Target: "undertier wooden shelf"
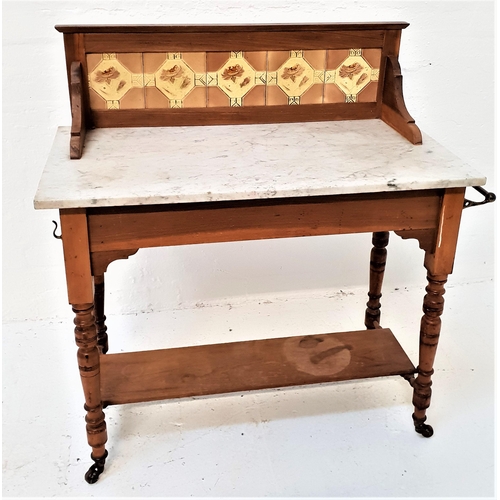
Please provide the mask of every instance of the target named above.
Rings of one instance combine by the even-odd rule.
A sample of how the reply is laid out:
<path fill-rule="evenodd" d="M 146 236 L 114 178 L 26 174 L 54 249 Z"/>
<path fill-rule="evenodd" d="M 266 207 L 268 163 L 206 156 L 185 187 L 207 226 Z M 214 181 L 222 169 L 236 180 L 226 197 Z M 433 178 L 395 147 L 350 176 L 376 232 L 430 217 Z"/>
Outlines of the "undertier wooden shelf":
<path fill-rule="evenodd" d="M 120 404 L 272 388 L 395 375 L 413 374 L 416 370 L 414 366 L 394 336 L 390 329 L 369 330 L 257 340 L 127 353 L 100 355 L 101 375 L 101 393 L 104 404 Z"/>

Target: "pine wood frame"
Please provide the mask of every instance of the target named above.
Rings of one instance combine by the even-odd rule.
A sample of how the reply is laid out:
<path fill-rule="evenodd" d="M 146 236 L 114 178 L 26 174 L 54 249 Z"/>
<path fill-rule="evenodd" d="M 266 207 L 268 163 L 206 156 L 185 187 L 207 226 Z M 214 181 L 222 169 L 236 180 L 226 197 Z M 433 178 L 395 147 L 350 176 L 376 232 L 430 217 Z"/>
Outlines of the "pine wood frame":
<path fill-rule="evenodd" d="M 272 387 L 389 375 L 403 375 L 414 387 L 414 428 L 424 436 L 432 436 L 432 428 L 424 423 L 431 396 L 431 379 L 443 308 L 444 283 L 452 270 L 464 197 L 465 187 L 432 190 L 335 196 L 149 206 L 66 209 L 60 211 L 68 296 L 74 312 L 79 367 L 84 391 L 88 440 L 94 462 L 86 477 L 88 482 L 95 482 L 104 468 L 107 434 L 103 409 L 105 405 Z M 414 144 L 421 143 L 421 134 L 405 107 L 402 91 L 402 78 L 398 60 L 401 31 L 408 23 L 370 23 L 335 25 L 185 26 L 58 26 L 64 36 L 73 121 L 71 132 L 71 158 L 79 158 L 83 151 L 86 129 L 91 127 L 162 126 L 197 124 L 216 124 L 381 118 Z M 373 232 L 373 246 L 370 262 L 370 281 L 365 323 L 370 333 L 348 332 L 248 342 L 109 355 L 104 310 L 104 274 L 111 261 L 129 257 L 141 248 L 225 241 L 352 233 Z M 299 110 L 277 105 L 273 109 L 193 110 L 165 112 L 146 110 L 109 113 L 93 112 L 88 104 L 86 53 L 99 50 L 166 50 L 170 48 L 223 50 L 228 33 L 246 49 L 289 48 L 291 34 L 296 41 L 298 34 L 305 48 L 365 46 L 382 48 L 381 82 L 376 103 L 358 106 L 340 105 L 303 106 Z M 390 330 L 380 326 L 380 299 L 390 230 L 404 238 L 416 238 L 425 253 L 424 263 L 428 277 L 420 335 L 419 361 L 416 368 L 401 348 Z M 341 353 L 338 341 L 349 351 L 350 363 L 345 372 L 309 373 L 298 365 L 297 349 L 284 360 L 284 344 L 295 342 L 308 348 L 324 342 L 337 346 L 311 356 L 311 363 L 318 365 L 329 356 Z M 207 372 L 196 372 L 198 366 L 208 366 Z M 280 366 L 276 371 L 262 366 Z"/>

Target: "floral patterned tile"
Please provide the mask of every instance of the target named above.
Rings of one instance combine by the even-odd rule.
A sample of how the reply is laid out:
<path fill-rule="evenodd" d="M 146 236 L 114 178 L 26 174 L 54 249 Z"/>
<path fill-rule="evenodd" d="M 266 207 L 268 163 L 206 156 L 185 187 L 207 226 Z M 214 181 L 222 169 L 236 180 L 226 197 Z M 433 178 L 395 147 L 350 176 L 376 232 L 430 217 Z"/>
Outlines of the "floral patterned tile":
<path fill-rule="evenodd" d="M 267 81 L 269 96 L 266 105 L 283 104 L 295 105 L 319 103 L 323 102 L 324 82 L 326 51 L 322 50 L 309 51 L 298 50 L 269 52 L 268 61 Z M 282 93 L 270 89 L 276 85 Z M 283 102 L 283 93 L 287 102 Z"/>
<path fill-rule="evenodd" d="M 299 49 L 285 51 L 254 51 L 147 53 L 97 54 L 87 54 L 91 109 L 99 110 L 156 108 L 207 107 L 226 107 L 315 104 L 349 102 L 375 102 L 377 97 L 381 49 L 303 50 Z"/>
<path fill-rule="evenodd" d="M 87 54 L 88 75 L 90 92 L 90 102 L 92 109 L 140 109 L 145 107 L 144 94 L 142 90 L 144 79 L 142 59 L 142 54 L 138 53 L 106 53 L 102 54 Z"/>
<path fill-rule="evenodd" d="M 146 108 L 206 107 L 206 84 L 205 53 L 144 53 L 144 85 Z"/>
<path fill-rule="evenodd" d="M 212 107 L 228 106 L 239 107 L 246 105 L 265 105 L 265 89 L 260 91 L 259 86 L 265 86 L 266 52 L 251 52 L 247 54 L 242 51 L 234 51 L 227 53 L 207 53 L 207 82 L 209 86 L 207 106 Z"/>
<path fill-rule="evenodd" d="M 381 54 L 381 49 L 350 49 L 348 50 L 329 50 L 327 56 L 325 79 L 327 88 L 325 91 L 325 102 L 339 102 L 340 93 L 333 87 L 335 86 L 344 94 L 344 102 L 352 103 L 359 102 L 376 102 Z"/>

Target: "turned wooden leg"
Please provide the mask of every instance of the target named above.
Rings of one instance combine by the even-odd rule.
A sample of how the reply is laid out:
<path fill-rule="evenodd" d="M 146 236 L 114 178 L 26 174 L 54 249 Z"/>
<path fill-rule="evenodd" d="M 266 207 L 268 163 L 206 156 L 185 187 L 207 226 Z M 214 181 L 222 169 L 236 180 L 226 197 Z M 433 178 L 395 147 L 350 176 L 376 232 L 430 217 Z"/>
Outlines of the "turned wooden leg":
<path fill-rule="evenodd" d="M 423 307 L 424 315 L 421 321 L 419 355 L 419 363 L 417 369 L 417 376 L 412 385 L 414 389 L 413 402 L 415 409 L 413 416 L 414 423 L 416 431 L 426 437 L 432 436 L 433 430 L 431 426 L 424 423 L 426 419 L 426 410 L 430 405 L 433 368 L 441 327 L 441 316 L 444 306 L 444 296 L 445 291 L 444 286 L 447 280 L 447 275 L 431 275 L 429 272 L 427 279 L 429 283 L 426 289 L 426 294 L 424 298 Z"/>
<path fill-rule="evenodd" d="M 94 312 L 97 331 L 97 339 L 98 347 L 104 355 L 108 350 L 108 341 L 107 328 L 105 324 L 106 317 L 104 314 L 104 299 L 105 295 L 104 278 L 104 274 L 94 276 L 94 302 L 95 312 Z"/>
<path fill-rule="evenodd" d="M 386 246 L 388 245 L 389 237 L 389 232 L 374 232 L 372 240 L 373 247 L 371 252 L 370 261 L 370 281 L 368 294 L 369 298 L 365 315 L 365 326 L 369 329 L 380 328 L 380 303 L 382 284 L 385 270 L 387 254 Z"/>
<path fill-rule="evenodd" d="M 91 458 L 95 462 L 84 477 L 88 483 L 95 483 L 104 469 L 104 464 L 107 454 L 105 447 L 107 436 L 105 416 L 102 410 L 102 405 L 100 393 L 100 374 L 99 351 L 97 345 L 97 332 L 93 313 L 94 309 L 93 304 L 73 304 L 73 310 L 75 317 L 75 337 L 78 348 L 77 358 L 85 397 L 86 427 L 88 443 L 92 448 Z"/>

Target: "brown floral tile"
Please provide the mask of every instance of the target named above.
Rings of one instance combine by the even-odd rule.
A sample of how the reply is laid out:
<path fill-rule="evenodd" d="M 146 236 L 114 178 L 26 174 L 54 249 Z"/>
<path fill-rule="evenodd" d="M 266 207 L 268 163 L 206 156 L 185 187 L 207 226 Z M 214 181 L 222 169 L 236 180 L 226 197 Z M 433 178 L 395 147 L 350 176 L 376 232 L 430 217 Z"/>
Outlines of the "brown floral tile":
<path fill-rule="evenodd" d="M 183 101 L 188 95 L 197 86 L 197 79 L 196 74 L 192 68 L 185 61 L 180 53 L 175 54 L 168 54 L 168 58 L 164 61 L 153 75 L 154 79 L 154 85 L 169 101 L 170 107 L 183 107 Z M 147 75 L 145 78 L 147 81 L 146 85 L 150 86 L 150 79 Z"/>
<path fill-rule="evenodd" d="M 105 101 L 106 105 L 106 109 L 118 109 L 122 107 L 135 109 L 144 107 L 144 93 L 142 89 L 144 80 L 142 66 L 142 54 L 126 54 L 102 53 L 99 59 L 94 54 L 88 61 L 92 68 L 88 73 L 89 87 Z M 92 109 L 98 109 L 101 103 L 93 97 L 90 104 L 98 107 Z"/>
<path fill-rule="evenodd" d="M 303 102 L 303 97 L 310 92 L 315 87 L 307 101 L 312 102 L 322 102 L 323 83 L 322 78 L 324 74 L 324 70 L 315 70 L 309 62 L 304 58 L 303 51 L 290 51 L 289 57 L 281 67 L 276 71 L 277 84 L 283 92 L 287 95 L 289 104 L 299 104 Z"/>
<path fill-rule="evenodd" d="M 235 51 L 215 52 L 87 54 L 86 59 L 89 78 L 91 108 L 97 110 L 186 107 L 224 107 L 309 104 L 354 102 L 375 102 L 377 96 L 381 49 L 300 50 L 297 46 L 294 50 L 281 51 Z"/>
<path fill-rule="evenodd" d="M 346 102 L 358 102 L 357 95 L 371 83 L 372 79 L 378 79 L 378 72 L 374 76 L 374 71 L 366 60 L 362 56 L 362 49 L 351 49 L 348 56 L 341 64 L 335 73 L 334 83 L 346 96 Z"/>

